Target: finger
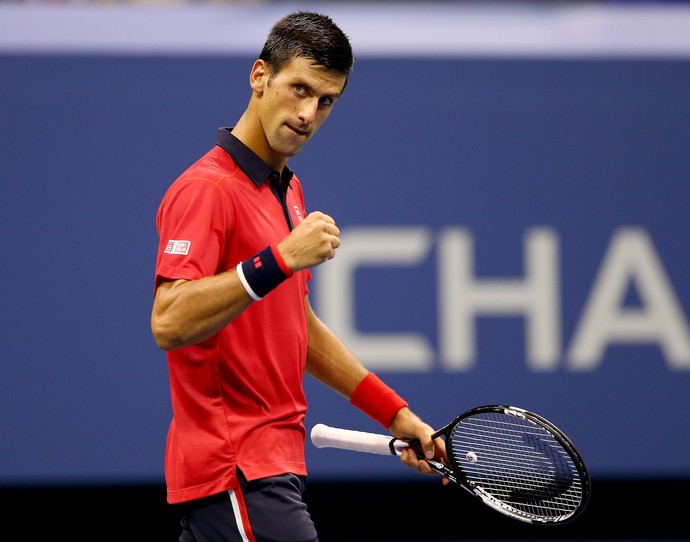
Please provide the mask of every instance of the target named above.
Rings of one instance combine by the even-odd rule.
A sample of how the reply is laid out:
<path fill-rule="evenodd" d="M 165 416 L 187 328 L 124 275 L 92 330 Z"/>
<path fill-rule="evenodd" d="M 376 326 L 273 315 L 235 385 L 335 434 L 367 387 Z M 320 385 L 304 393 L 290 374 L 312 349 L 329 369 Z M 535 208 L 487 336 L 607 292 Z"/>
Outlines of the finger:
<path fill-rule="evenodd" d="M 434 440 L 431 439 L 431 436 L 426 437 L 420 440 L 420 444 L 422 448 L 422 452 L 427 459 L 433 459 L 436 455 L 436 450 Z"/>
<path fill-rule="evenodd" d="M 331 216 L 326 214 L 322 214 L 322 218 L 325 222 L 335 225 L 335 221 Z"/>
<path fill-rule="evenodd" d="M 441 459 L 447 464 L 448 463 L 447 450 L 446 452 L 445 441 L 441 437 L 437 437 L 433 442 L 436 452 Z"/>
<path fill-rule="evenodd" d="M 418 460 L 415 452 L 410 448 L 403 448 L 401 451 L 401 461 L 407 466 L 415 469 L 416 471 L 418 468 Z"/>
<path fill-rule="evenodd" d="M 407 466 L 416 470 L 423 474 L 428 475 L 436 474 L 436 472 L 430 467 L 426 461 L 419 459 L 415 451 L 409 447 L 405 449 L 401 450 L 401 459 L 403 463 Z"/>
<path fill-rule="evenodd" d="M 321 222 L 330 223 L 334 223 L 333 218 L 325 214 L 320 211 L 311 211 L 307 216 L 304 221 L 307 222 L 317 223 Z"/>
<path fill-rule="evenodd" d="M 434 474 L 435 472 L 426 462 L 422 460 L 418 462 L 418 465 L 417 470 L 421 473 L 427 475 Z"/>

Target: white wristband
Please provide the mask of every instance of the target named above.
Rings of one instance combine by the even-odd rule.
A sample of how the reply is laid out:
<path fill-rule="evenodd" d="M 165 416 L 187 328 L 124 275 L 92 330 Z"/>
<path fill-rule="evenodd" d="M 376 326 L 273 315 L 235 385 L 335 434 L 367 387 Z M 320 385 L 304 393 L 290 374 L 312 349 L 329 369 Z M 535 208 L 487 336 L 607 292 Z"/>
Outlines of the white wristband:
<path fill-rule="evenodd" d="M 252 299 L 259 302 L 262 298 L 257 295 L 250 286 L 244 275 L 242 267 L 242 262 L 236 268 L 237 273 L 240 280 L 244 288 L 248 294 Z"/>

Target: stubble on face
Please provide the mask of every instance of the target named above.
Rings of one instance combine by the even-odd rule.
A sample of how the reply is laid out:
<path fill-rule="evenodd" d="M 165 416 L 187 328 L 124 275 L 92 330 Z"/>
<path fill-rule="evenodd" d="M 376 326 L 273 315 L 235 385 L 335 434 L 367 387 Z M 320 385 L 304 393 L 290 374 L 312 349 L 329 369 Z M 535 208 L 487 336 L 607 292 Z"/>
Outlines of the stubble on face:
<path fill-rule="evenodd" d="M 293 60 L 271 79 L 267 83 L 262 97 L 260 120 L 270 151 L 285 162 L 289 158 L 298 154 L 307 141 L 315 134 L 329 115 L 333 105 L 342 91 L 346 79 L 343 74 L 313 64 L 310 59 L 301 57 Z"/>

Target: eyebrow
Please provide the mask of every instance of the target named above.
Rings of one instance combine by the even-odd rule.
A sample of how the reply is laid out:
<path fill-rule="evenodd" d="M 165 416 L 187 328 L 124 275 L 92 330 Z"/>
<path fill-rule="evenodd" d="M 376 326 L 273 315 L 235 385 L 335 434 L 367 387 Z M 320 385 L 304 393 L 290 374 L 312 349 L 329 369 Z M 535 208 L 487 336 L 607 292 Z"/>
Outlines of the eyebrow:
<path fill-rule="evenodd" d="M 319 94 L 316 92 L 313 86 L 297 78 L 294 84 L 301 85 L 307 89 L 310 94 L 319 96 L 319 98 L 325 98 L 323 97 L 330 98 L 336 101 L 341 96 L 342 92 Z"/>

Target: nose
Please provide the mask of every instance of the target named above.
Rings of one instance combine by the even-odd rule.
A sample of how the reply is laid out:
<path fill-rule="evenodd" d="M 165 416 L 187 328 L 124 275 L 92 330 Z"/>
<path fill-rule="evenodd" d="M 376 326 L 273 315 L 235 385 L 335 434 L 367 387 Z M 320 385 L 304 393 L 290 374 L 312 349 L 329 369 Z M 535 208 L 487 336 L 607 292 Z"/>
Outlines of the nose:
<path fill-rule="evenodd" d="M 298 115 L 300 121 L 306 124 L 311 124 L 314 122 L 318 108 L 319 102 L 318 98 L 310 98 L 308 99 L 304 99 L 300 104 Z"/>

